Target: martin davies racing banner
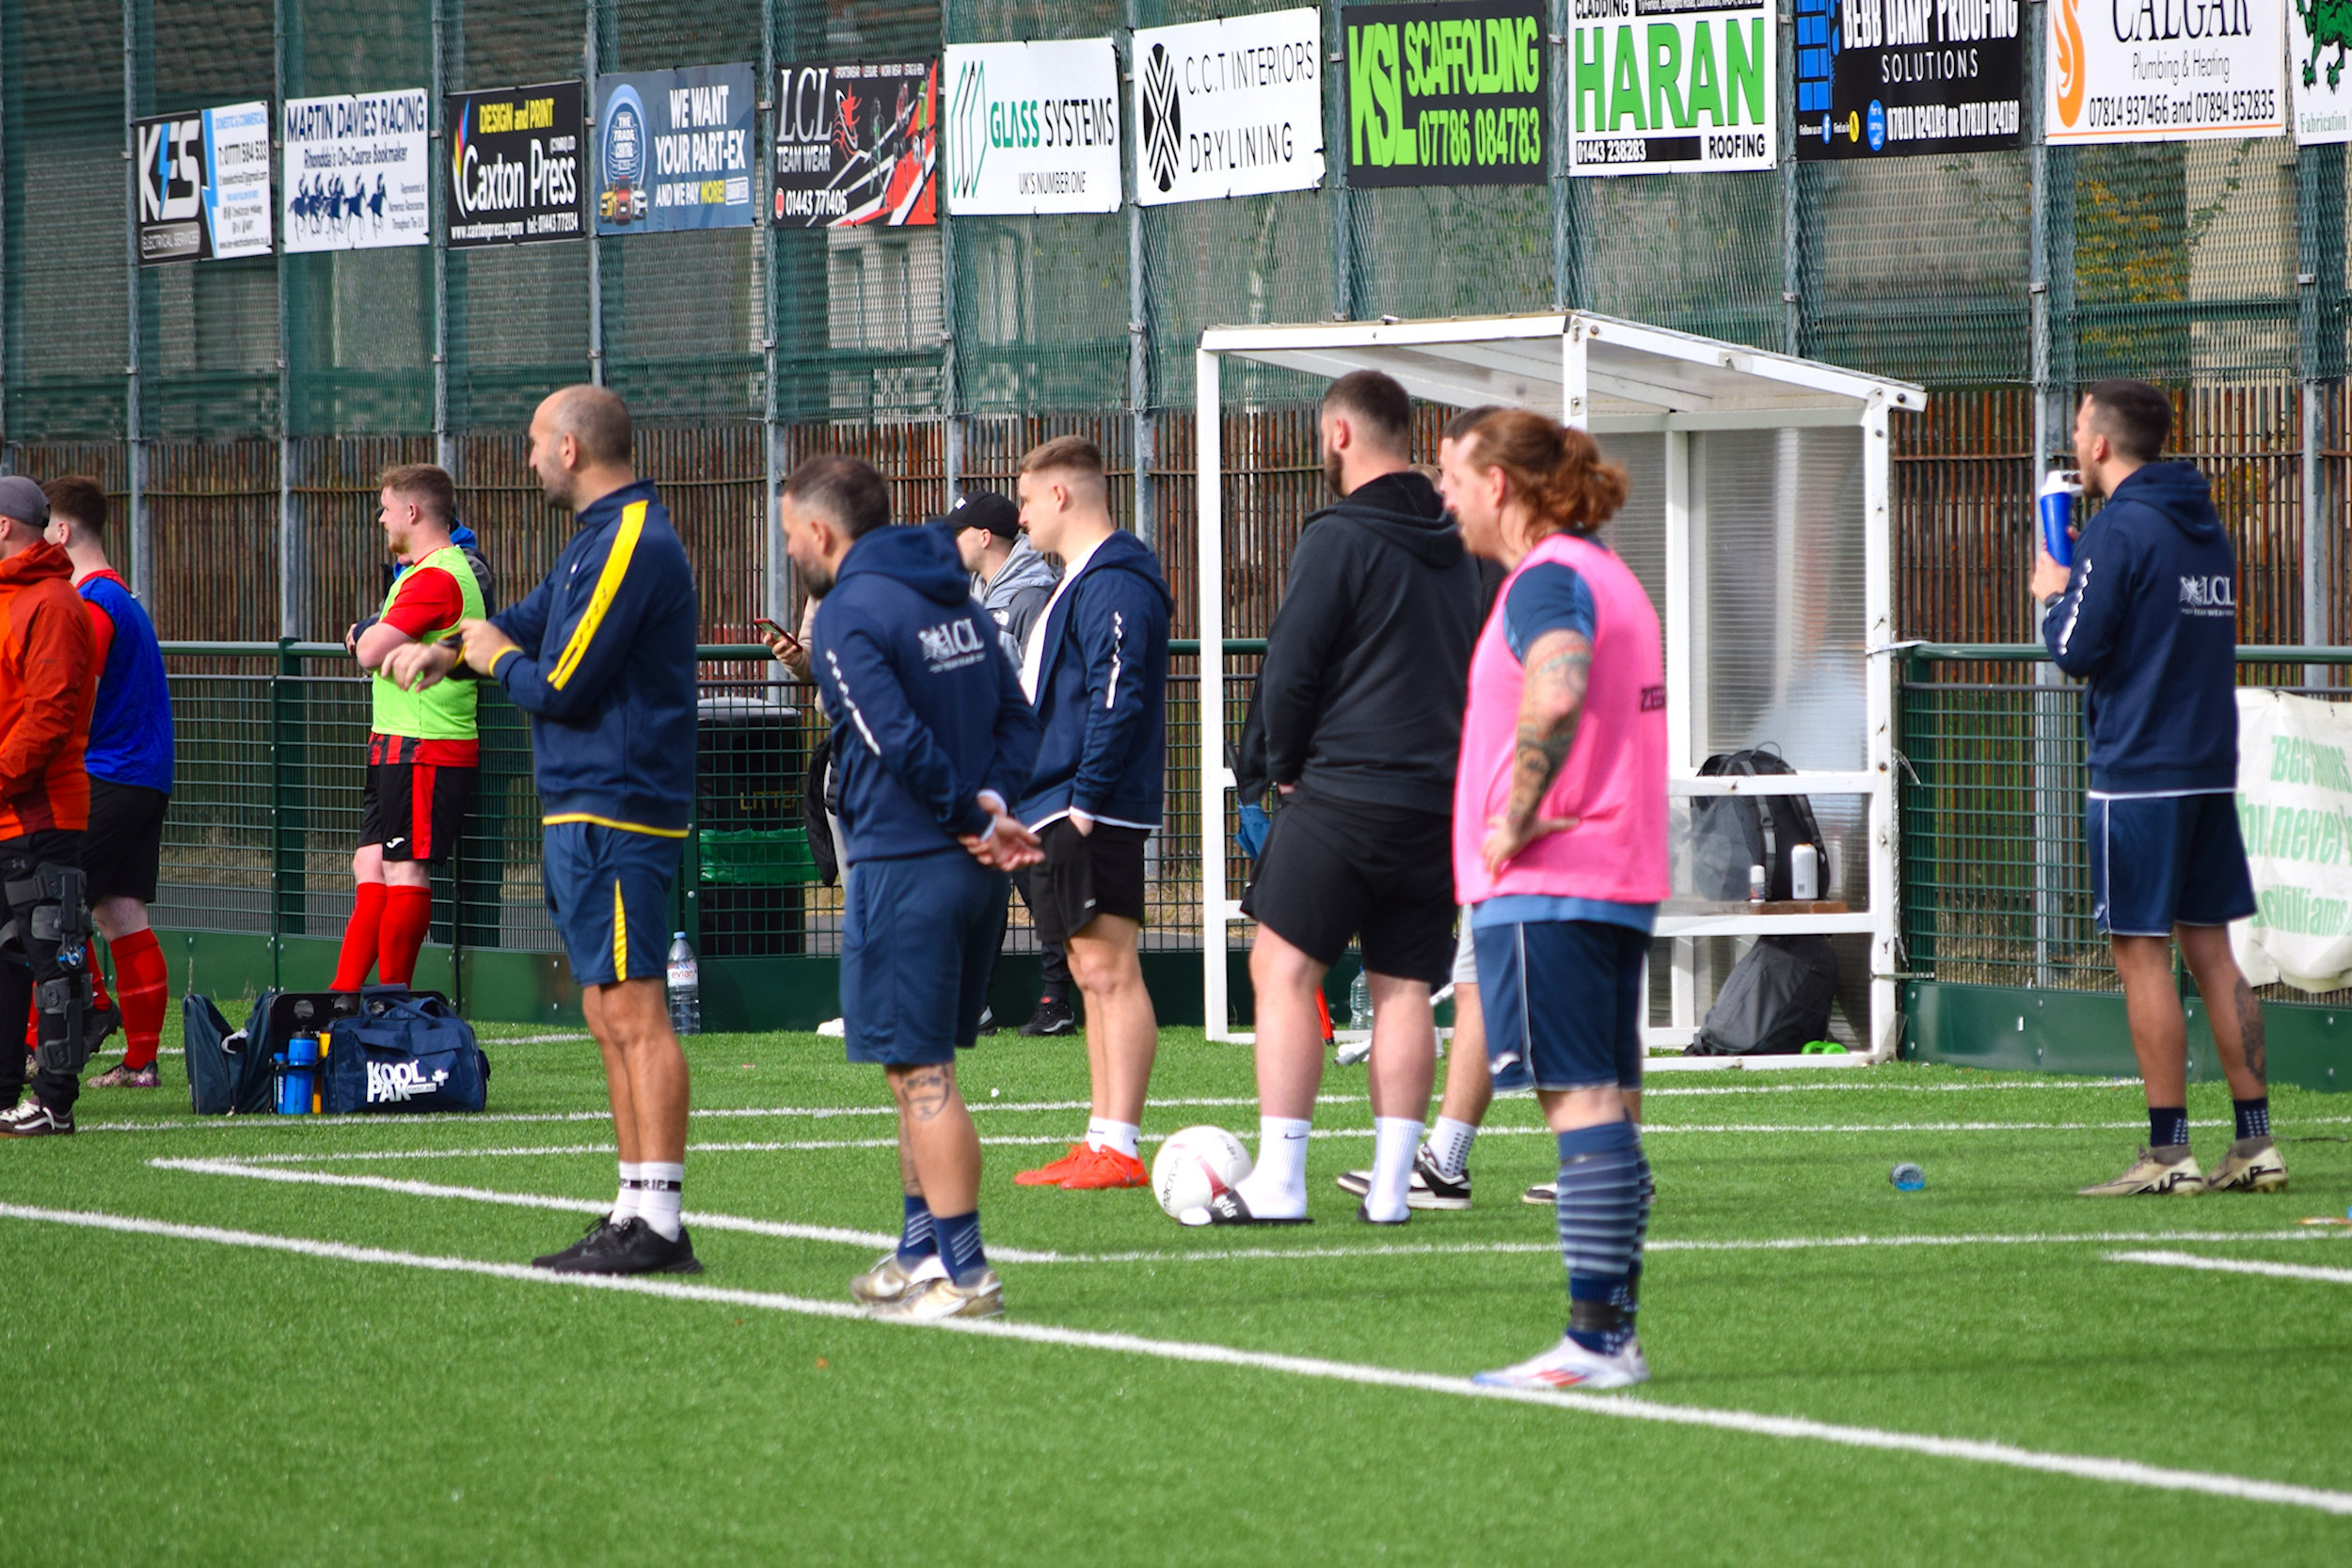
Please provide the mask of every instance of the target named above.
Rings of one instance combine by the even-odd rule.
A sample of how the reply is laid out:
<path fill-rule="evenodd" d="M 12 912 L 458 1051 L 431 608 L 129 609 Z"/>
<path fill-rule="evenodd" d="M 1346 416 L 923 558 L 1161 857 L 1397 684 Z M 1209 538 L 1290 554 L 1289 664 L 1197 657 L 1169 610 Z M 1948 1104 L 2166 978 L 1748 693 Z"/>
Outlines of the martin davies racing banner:
<path fill-rule="evenodd" d="M 754 66 L 744 63 L 601 75 L 596 80 L 597 109 L 593 186 L 596 233 L 606 235 L 753 226 L 756 212 L 752 182 L 755 154 L 756 75 Z"/>
<path fill-rule="evenodd" d="M 1148 205 L 1315 188 L 1324 177 L 1320 12 L 1301 8 L 1138 31 L 1133 40 L 1136 201 Z"/>
<path fill-rule="evenodd" d="M 938 64 L 936 60 L 783 65 L 777 72 L 772 162 L 772 220 L 781 227 L 916 226 L 936 224 Z"/>
<path fill-rule="evenodd" d="M 2024 54 L 2020 31 L 2021 0 L 1794 0 L 1795 151 L 1801 162 L 2014 149 L 2020 141 Z"/>
<path fill-rule="evenodd" d="M 429 98 L 424 88 L 287 101 L 281 107 L 282 176 L 279 194 L 284 250 L 294 252 L 427 245 L 429 241 Z"/>
<path fill-rule="evenodd" d="M 1110 213 L 1121 204 L 1121 164 L 1117 61 L 1112 40 L 1105 39 L 949 45 L 943 59 L 947 88 L 948 209 L 951 214 L 1000 214 Z"/>
<path fill-rule="evenodd" d="M 272 249 L 270 179 L 271 108 L 264 101 L 133 121 L 137 164 L 135 229 L 142 265 L 269 254 Z"/>
<path fill-rule="evenodd" d="M 2048 0 L 2044 109 L 2045 141 L 2054 145 L 2263 136 L 2281 134 L 2285 128 L 2282 25 L 2287 0 Z"/>
<path fill-rule="evenodd" d="M 2311 993 L 2352 986 L 2352 715 L 2329 702 L 2244 687 L 2238 690 L 2239 753 L 2236 806 L 2259 909 L 2254 917 L 2231 925 L 2232 944 L 2250 984 L 2260 986 L 2280 980 Z"/>
<path fill-rule="evenodd" d="M 506 89 L 449 95 L 445 102 L 448 154 L 447 244 L 454 247 L 583 238 L 581 195 L 582 82 L 573 80 Z"/>
<path fill-rule="evenodd" d="M 2346 54 L 2352 51 L 2352 0 L 2294 0 L 2294 21 L 2286 24 L 2296 137 L 2305 145 L 2352 141 L 2352 83 L 2344 80 L 2352 71 Z"/>
<path fill-rule="evenodd" d="M 1772 0 L 1571 0 L 1571 174 L 1579 176 L 1769 169 L 1777 159 L 1775 11 Z"/>
<path fill-rule="evenodd" d="M 1356 186 L 1536 183 L 1548 179 L 1545 150 L 1548 111 L 1544 0 L 1496 3 L 1349 6 L 1343 10 L 1348 135 L 1348 180 Z"/>

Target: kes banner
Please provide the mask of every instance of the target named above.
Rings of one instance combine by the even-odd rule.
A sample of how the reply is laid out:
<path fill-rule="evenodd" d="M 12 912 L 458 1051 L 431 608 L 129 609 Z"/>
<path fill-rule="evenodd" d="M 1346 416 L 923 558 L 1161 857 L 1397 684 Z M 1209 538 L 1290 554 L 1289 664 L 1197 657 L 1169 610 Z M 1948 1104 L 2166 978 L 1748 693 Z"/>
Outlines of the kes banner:
<path fill-rule="evenodd" d="M 273 246 L 270 198 L 270 104 L 250 103 L 202 110 L 196 114 L 138 119 L 133 122 L 137 160 L 137 239 L 142 265 L 269 254 Z"/>
<path fill-rule="evenodd" d="M 580 169 L 583 83 L 574 80 L 502 90 L 449 95 L 445 107 L 448 145 L 448 245 L 454 247 L 583 238 Z"/>
<path fill-rule="evenodd" d="M 2023 64 L 2019 0 L 1795 0 L 1795 152 L 1801 161 L 1817 161 L 2017 148 L 2020 144 Z"/>
<path fill-rule="evenodd" d="M 913 226 L 936 224 L 937 61 L 787 65 L 778 69 L 772 164 L 772 220 L 781 227 Z"/>
<path fill-rule="evenodd" d="M 1775 13 L 1771 0 L 1572 0 L 1571 174 L 1579 176 L 1770 169 L 1777 160 Z"/>
<path fill-rule="evenodd" d="M 1497 3 L 1350 6 L 1343 10 L 1346 83 L 1349 184 L 1359 186 L 1538 183 L 1546 179 L 1548 97 L 1546 86 L 1545 0 Z"/>

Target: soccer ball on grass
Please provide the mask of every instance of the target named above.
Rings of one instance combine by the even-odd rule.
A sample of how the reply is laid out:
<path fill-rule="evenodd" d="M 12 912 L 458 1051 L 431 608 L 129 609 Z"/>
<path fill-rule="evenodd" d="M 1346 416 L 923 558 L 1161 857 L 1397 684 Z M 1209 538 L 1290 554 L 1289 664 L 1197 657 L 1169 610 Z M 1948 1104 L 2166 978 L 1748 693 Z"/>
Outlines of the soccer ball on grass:
<path fill-rule="evenodd" d="M 1170 1217 L 1180 1217 L 1185 1210 L 1205 1206 L 1216 1193 L 1238 1181 L 1248 1173 L 1254 1164 L 1247 1148 L 1234 1134 L 1221 1128 L 1202 1125 L 1180 1130 L 1163 1142 L 1152 1164 L 1152 1186 L 1159 1205 Z"/>

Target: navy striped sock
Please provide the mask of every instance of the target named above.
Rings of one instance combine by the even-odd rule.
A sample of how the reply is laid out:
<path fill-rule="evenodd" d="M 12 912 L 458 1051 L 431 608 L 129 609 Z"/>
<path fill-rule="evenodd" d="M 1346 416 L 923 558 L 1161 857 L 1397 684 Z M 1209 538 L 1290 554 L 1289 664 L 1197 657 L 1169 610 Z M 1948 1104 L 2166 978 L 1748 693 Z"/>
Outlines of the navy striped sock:
<path fill-rule="evenodd" d="M 2271 1130 L 2267 1099 L 2266 1095 L 2249 1100 L 2233 1100 L 2236 1136 L 2240 1140 L 2269 1135 Z"/>
<path fill-rule="evenodd" d="M 1636 1233 L 1621 1305 L 1629 1322 L 1639 1311 L 1639 1283 L 1644 1265 L 1644 1245 L 1655 1195 L 1655 1184 L 1650 1165 L 1645 1153 L 1636 1149 L 1639 1165 L 1640 1197 L 1639 1227 Z"/>
<path fill-rule="evenodd" d="M 977 1214 L 976 1211 L 961 1216 L 933 1216 L 932 1221 L 942 1262 L 955 1284 L 965 1287 L 972 1285 L 989 1267 L 982 1246 Z"/>
<path fill-rule="evenodd" d="M 1642 1232 L 1642 1155 L 1630 1124 L 1621 1120 L 1557 1134 L 1560 1156 L 1556 1203 L 1563 1254 L 1569 1279 L 1571 1305 L 1570 1337 L 1595 1353 L 1614 1354 L 1632 1334 L 1623 1307 Z"/>
<path fill-rule="evenodd" d="M 924 1198 L 918 1196 L 905 1196 L 901 1238 L 898 1245 L 897 1254 L 901 1262 L 910 1265 L 939 1251 L 932 1216 Z"/>

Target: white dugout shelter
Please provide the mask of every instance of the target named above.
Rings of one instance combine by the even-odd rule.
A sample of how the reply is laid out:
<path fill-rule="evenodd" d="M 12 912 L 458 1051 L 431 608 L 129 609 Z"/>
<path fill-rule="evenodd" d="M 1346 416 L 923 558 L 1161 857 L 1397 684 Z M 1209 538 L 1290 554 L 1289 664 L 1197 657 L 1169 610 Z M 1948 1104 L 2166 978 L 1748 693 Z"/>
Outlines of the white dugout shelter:
<path fill-rule="evenodd" d="M 1661 614 L 1668 695 L 1670 824 L 1676 886 L 1655 930 L 1671 954 L 1662 1025 L 1647 1030 L 1652 1046 L 1687 1045 L 1745 938 L 1772 933 L 1829 935 L 1840 958 L 1842 997 L 1867 995 L 1867 1046 L 1875 1057 L 1894 1052 L 1897 905 L 1889 420 L 1926 407 L 1922 388 L 1787 356 L 1581 311 L 1469 319 L 1209 327 L 1198 351 L 1199 575 L 1203 753 L 1200 786 L 1204 1013 L 1211 1039 L 1247 1039 L 1231 1026 L 1225 951 L 1240 911 L 1226 873 L 1233 779 L 1216 737 L 1233 733 L 1222 657 L 1228 554 L 1224 525 L 1220 369 L 1228 356 L 1334 378 L 1362 368 L 1387 372 L 1417 398 L 1459 408 L 1493 404 L 1551 411 L 1587 430 L 1633 480 L 1627 507 L 1601 535 L 1635 571 Z M 1700 796 L 1805 794 L 1829 847 L 1821 899 L 1804 906 L 1705 898 L 1692 886 L 1691 802 Z M 1788 777 L 1700 777 L 1706 757 L 1758 745 L 1775 749 L 1798 772 Z"/>

